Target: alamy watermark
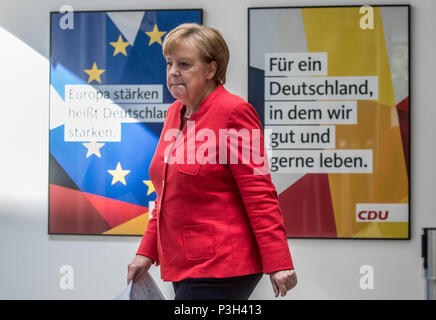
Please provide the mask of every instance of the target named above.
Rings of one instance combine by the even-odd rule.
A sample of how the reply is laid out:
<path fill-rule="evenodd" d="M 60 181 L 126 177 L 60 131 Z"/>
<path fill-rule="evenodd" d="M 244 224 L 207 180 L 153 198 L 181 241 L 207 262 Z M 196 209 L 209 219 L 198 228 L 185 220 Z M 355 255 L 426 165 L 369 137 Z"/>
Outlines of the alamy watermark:
<path fill-rule="evenodd" d="M 74 28 L 74 11 L 72 6 L 68 5 L 64 5 L 60 8 L 59 12 L 65 14 L 60 18 L 59 23 L 59 27 L 64 30 L 73 30 Z"/>
<path fill-rule="evenodd" d="M 359 285 L 362 290 L 373 290 L 374 288 L 374 268 L 370 265 L 362 265 L 359 271 L 362 275 L 359 282 Z"/>
<path fill-rule="evenodd" d="M 60 289 L 65 290 L 74 290 L 74 270 L 72 266 L 70 265 L 62 265 L 59 270 L 59 272 L 61 275 L 59 282 L 59 285 Z"/>
<path fill-rule="evenodd" d="M 270 145 L 264 141 L 262 129 L 255 128 L 250 130 L 245 128 L 239 129 L 219 129 L 218 132 L 209 128 L 202 128 L 196 132 L 195 121 L 187 121 L 186 139 L 183 131 L 173 128 L 169 129 L 164 133 L 163 140 L 170 143 L 164 152 L 165 162 L 168 164 L 203 164 L 207 163 L 214 164 L 245 164 L 253 167 L 254 174 L 259 175 L 269 174 L 268 157 L 271 150 Z M 264 131 L 269 134 L 273 131 L 268 129 Z"/>
<path fill-rule="evenodd" d="M 368 5 L 363 5 L 365 6 L 360 7 L 360 13 L 364 15 L 360 18 L 359 25 L 362 30 L 366 30 L 368 29 L 373 30 L 374 28 L 374 11 L 373 7 Z"/>

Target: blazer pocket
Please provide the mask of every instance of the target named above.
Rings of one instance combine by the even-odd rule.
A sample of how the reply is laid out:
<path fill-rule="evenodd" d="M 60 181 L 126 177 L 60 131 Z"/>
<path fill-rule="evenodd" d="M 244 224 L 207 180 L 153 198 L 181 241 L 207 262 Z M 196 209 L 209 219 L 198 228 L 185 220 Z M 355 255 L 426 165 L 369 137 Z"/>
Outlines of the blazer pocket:
<path fill-rule="evenodd" d="M 194 164 L 176 164 L 177 170 L 180 172 L 191 175 L 197 175 L 200 169 L 201 165 L 202 164 L 196 163 Z"/>
<path fill-rule="evenodd" d="M 197 225 L 183 226 L 183 238 L 184 244 L 185 256 L 187 260 L 204 260 L 212 258 L 215 254 L 215 245 L 214 232 L 213 225 L 209 224 L 195 224 Z"/>
<path fill-rule="evenodd" d="M 182 164 L 176 163 L 176 167 L 178 171 L 186 174 L 193 175 L 197 175 L 205 159 L 204 154 L 201 159 L 195 159 L 195 162 L 191 164 L 185 163 Z"/>

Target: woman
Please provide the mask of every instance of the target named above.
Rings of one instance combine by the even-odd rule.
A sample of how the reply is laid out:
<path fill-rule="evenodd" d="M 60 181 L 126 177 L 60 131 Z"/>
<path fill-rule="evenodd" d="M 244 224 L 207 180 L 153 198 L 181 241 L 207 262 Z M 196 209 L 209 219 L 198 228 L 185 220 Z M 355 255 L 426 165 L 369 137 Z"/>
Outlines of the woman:
<path fill-rule="evenodd" d="M 128 282 L 146 272 L 154 262 L 161 267 L 162 280 L 174 282 L 175 299 L 248 299 L 263 274 L 269 274 L 275 295 L 283 295 L 296 285 L 296 277 L 287 243 L 282 214 L 278 205 L 277 194 L 269 173 L 261 173 L 263 164 L 253 160 L 264 154 L 262 128 L 255 109 L 241 98 L 230 93 L 223 87 L 230 52 L 220 33 L 212 28 L 191 24 L 184 24 L 169 32 L 163 44 L 163 53 L 167 62 L 167 86 L 176 101 L 169 107 L 160 139 L 149 169 L 150 177 L 157 193 L 156 204 L 136 255 L 128 267 Z M 247 161 L 247 153 L 243 150 L 247 145 L 247 136 L 253 161 Z"/>

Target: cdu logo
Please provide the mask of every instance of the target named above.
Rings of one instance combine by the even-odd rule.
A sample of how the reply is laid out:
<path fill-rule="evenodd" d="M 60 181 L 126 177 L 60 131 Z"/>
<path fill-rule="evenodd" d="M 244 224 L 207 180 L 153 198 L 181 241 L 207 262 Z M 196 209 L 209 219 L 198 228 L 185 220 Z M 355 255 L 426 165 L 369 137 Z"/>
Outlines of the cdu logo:
<path fill-rule="evenodd" d="M 366 223 L 371 222 L 406 222 L 409 220 L 408 213 L 408 204 L 394 203 L 356 203 L 356 222 Z"/>
<path fill-rule="evenodd" d="M 358 220 L 362 221 L 367 220 L 372 221 L 376 221 L 387 220 L 388 216 L 389 216 L 389 212 L 388 210 L 384 211 L 383 210 L 375 211 L 371 211 L 363 210 L 358 213 Z"/>

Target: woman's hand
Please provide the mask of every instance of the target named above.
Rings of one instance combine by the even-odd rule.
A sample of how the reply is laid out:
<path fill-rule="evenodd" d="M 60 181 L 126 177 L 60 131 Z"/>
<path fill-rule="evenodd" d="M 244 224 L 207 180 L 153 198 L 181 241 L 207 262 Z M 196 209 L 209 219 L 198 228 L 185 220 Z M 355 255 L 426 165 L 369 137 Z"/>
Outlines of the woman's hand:
<path fill-rule="evenodd" d="M 288 290 L 290 290 L 294 287 L 295 287 L 297 283 L 297 279 L 295 270 L 282 270 L 280 271 L 274 272 L 270 274 L 270 278 L 273 288 L 275 295 L 277 298 L 280 292 L 281 296 L 285 296 Z"/>
<path fill-rule="evenodd" d="M 127 284 L 128 284 L 133 280 L 140 276 L 149 270 L 150 266 L 153 264 L 153 260 L 145 256 L 140 255 L 136 255 L 133 259 L 128 265 L 128 267 Z"/>

